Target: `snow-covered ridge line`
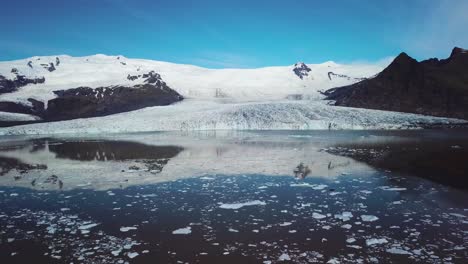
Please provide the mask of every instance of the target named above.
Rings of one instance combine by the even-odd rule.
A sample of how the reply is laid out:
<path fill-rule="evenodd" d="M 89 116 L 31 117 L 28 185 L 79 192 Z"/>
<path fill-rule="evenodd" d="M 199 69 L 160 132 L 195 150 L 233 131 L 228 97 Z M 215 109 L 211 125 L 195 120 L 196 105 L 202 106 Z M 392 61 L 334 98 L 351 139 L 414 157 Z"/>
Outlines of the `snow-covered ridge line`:
<path fill-rule="evenodd" d="M 285 99 L 288 95 L 301 94 L 316 98 L 322 98 L 317 91 L 353 83 L 360 78 L 370 77 L 381 71 L 384 65 L 364 64 L 338 64 L 330 61 L 319 64 L 310 64 L 298 63 L 294 65 L 257 68 L 258 69 L 211 69 L 190 65 L 142 59 L 130 59 L 123 56 L 108 56 L 100 54 L 91 56 L 79 57 L 73 57 L 65 55 L 32 57 L 20 60 L 0 62 L 0 75 L 13 80 L 17 74 L 23 75 L 29 78 L 45 78 L 45 82 L 41 84 L 32 84 L 22 87 L 17 92 L 0 94 L 0 101 L 20 102 L 26 104 L 30 104 L 27 99 L 31 98 L 45 103 L 55 97 L 53 91 L 80 87 L 84 86 L 93 88 L 119 85 L 132 86 L 143 83 L 141 78 L 130 78 L 153 71 L 161 75 L 162 79 L 170 87 L 187 98 L 208 98 L 225 97 L 240 100 L 258 100 Z M 349 76 L 353 78 L 329 78 L 328 72 Z"/>

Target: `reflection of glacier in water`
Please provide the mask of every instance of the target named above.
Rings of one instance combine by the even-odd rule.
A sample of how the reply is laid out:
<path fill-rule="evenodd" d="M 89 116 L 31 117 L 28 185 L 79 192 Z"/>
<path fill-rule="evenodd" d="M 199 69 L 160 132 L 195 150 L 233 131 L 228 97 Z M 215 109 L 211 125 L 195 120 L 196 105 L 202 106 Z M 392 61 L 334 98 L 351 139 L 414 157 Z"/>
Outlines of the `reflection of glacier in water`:
<path fill-rule="evenodd" d="M 46 189 L 56 189 L 61 187 L 55 183 L 61 180 L 63 189 L 84 188 L 107 189 L 175 180 L 182 178 L 201 176 L 206 174 L 239 175 L 261 174 L 270 175 L 295 175 L 296 168 L 301 164 L 307 167 L 309 177 L 331 178 L 358 170 L 371 170 L 366 165 L 352 161 L 352 159 L 333 155 L 321 150 L 329 144 L 321 138 L 314 139 L 310 137 L 263 135 L 252 133 L 238 133 L 234 136 L 226 136 L 218 132 L 218 136 L 198 134 L 189 137 L 175 134 L 152 134 L 130 135 L 108 138 L 51 138 L 18 140 L 3 143 L 0 149 L 0 161 L 3 165 L 1 173 L 0 184 L 7 186 L 19 186 Z M 57 181 L 51 181 L 50 176 L 56 177 Z"/>
<path fill-rule="evenodd" d="M 468 194 L 464 191 L 388 170 L 387 163 L 377 163 L 376 170 L 352 159 L 378 157 L 381 144 L 393 143 L 407 149 L 408 132 L 273 132 L 201 133 L 186 135 L 168 133 L 129 135 L 116 135 L 112 137 L 27 139 L 1 138 L 0 165 L 0 263 L 281 263 L 289 261 L 293 263 L 466 263 L 468 242 L 466 233 Z M 463 153 L 467 141 L 455 137 L 446 148 L 448 152 Z M 432 132 L 414 132 L 418 139 Z M 335 151 L 350 158 L 328 154 Z M 441 145 L 443 140 L 431 137 Z"/>

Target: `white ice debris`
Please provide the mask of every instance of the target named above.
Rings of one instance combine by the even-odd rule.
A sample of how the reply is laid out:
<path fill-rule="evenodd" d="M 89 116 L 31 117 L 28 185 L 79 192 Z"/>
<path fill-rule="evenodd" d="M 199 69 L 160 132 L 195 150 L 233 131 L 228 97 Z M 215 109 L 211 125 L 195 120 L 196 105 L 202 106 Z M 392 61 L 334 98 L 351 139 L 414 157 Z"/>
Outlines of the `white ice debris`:
<path fill-rule="evenodd" d="M 328 185 L 320 184 L 312 184 L 304 183 L 300 183 L 298 184 L 290 184 L 291 187 L 307 187 L 311 188 L 315 190 L 322 190 L 328 187 L 326 186 Z"/>
<path fill-rule="evenodd" d="M 266 203 L 262 201 L 256 200 L 252 201 L 250 201 L 242 203 L 233 203 L 229 204 L 225 203 L 226 204 L 221 204 L 219 207 L 223 209 L 239 209 L 246 206 L 264 205 L 266 205 Z"/>
<path fill-rule="evenodd" d="M 130 252 L 126 255 L 131 259 L 132 259 L 138 256 L 140 254 L 136 252 Z"/>
<path fill-rule="evenodd" d="M 287 261 L 291 260 L 290 256 L 288 254 L 284 253 L 280 255 L 278 259 L 278 261 Z"/>
<path fill-rule="evenodd" d="M 393 254 L 406 255 L 411 255 L 412 253 L 408 251 L 398 248 L 392 247 L 393 248 L 386 249 L 386 252 Z"/>
<path fill-rule="evenodd" d="M 177 229 L 172 232 L 172 234 L 182 235 L 186 235 L 191 233 L 191 227 L 189 226 L 190 227 L 181 228 Z"/>
<path fill-rule="evenodd" d="M 325 215 L 318 213 L 314 212 L 312 215 L 312 217 L 319 220 L 327 217 L 325 216 L 327 215 Z"/>
<path fill-rule="evenodd" d="M 89 224 L 83 225 L 78 227 L 78 229 L 83 230 L 87 230 L 92 228 L 100 224 L 95 223 L 91 223 Z"/>
<path fill-rule="evenodd" d="M 407 188 L 397 187 L 381 186 L 383 187 L 379 187 L 383 190 L 388 191 L 403 191 L 407 190 Z"/>
<path fill-rule="evenodd" d="M 384 238 L 372 238 L 370 239 L 366 239 L 366 245 L 369 246 L 379 244 L 384 244 L 389 242 Z"/>
<path fill-rule="evenodd" d="M 335 214 L 334 217 L 335 218 L 339 219 L 343 221 L 347 221 L 351 219 L 353 216 L 354 215 L 350 212 L 343 212 L 340 214 Z"/>
<path fill-rule="evenodd" d="M 122 232 L 127 232 L 131 230 L 137 230 L 137 227 L 121 227 L 120 230 Z"/>
<path fill-rule="evenodd" d="M 371 215 L 361 215 L 361 217 L 362 221 L 367 222 L 373 222 L 378 220 L 379 218 L 377 216 Z"/>
<path fill-rule="evenodd" d="M 327 261 L 327 264 L 338 264 L 341 262 L 339 260 L 335 258 L 331 258 L 331 259 Z"/>

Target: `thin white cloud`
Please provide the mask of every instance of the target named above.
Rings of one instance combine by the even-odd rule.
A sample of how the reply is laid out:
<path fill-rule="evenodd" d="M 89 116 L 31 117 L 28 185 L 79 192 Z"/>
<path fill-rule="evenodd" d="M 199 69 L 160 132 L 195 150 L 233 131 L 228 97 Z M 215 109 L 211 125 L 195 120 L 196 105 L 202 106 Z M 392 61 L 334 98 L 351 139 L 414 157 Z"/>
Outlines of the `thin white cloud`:
<path fill-rule="evenodd" d="M 468 47 L 468 0 L 441 0 L 429 3 L 435 3 L 421 21 L 415 21 L 412 25 L 408 25 L 406 35 L 403 39 L 403 46 L 407 48 L 408 52 L 412 55 L 423 58 L 432 57 L 446 57 L 454 46 Z"/>
<path fill-rule="evenodd" d="M 223 52 L 215 52 L 209 51 L 211 52 L 202 52 L 200 55 L 188 60 L 189 63 L 205 67 L 212 68 L 250 68 L 254 67 L 259 64 L 257 59 L 246 55 L 242 55 L 233 53 Z"/>

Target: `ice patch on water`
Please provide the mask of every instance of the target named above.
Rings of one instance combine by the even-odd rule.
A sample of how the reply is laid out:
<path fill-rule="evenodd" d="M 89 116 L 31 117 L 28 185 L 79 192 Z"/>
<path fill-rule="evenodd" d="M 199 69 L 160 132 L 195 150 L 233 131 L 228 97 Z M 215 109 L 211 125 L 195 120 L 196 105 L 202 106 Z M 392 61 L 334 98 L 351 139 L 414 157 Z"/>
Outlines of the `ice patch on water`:
<path fill-rule="evenodd" d="M 385 251 L 392 254 L 407 255 L 411 255 L 412 253 L 408 251 L 401 249 L 393 247 L 393 248 L 388 249 Z"/>
<path fill-rule="evenodd" d="M 278 259 L 278 261 L 287 261 L 291 260 L 290 256 L 288 254 L 284 253 L 280 255 Z"/>
<path fill-rule="evenodd" d="M 122 232 L 127 232 L 131 230 L 135 230 L 138 228 L 136 227 L 121 227 L 120 230 Z"/>
<path fill-rule="evenodd" d="M 407 189 L 408 188 L 396 187 L 383 186 L 379 188 L 386 191 L 406 191 Z"/>
<path fill-rule="evenodd" d="M 186 235 L 191 233 L 191 227 L 187 227 L 183 228 L 177 229 L 172 232 L 172 234 L 182 235 Z"/>
<path fill-rule="evenodd" d="M 382 244 L 388 243 L 388 241 L 384 238 L 372 238 L 370 239 L 366 239 L 366 245 L 369 246 L 373 245 Z"/>
<path fill-rule="evenodd" d="M 326 215 L 323 215 L 319 213 L 314 212 L 312 215 L 313 218 L 317 219 L 321 219 L 326 218 Z"/>
<path fill-rule="evenodd" d="M 328 187 L 326 186 L 328 185 L 320 184 L 311 184 L 305 183 L 301 183 L 299 184 L 290 184 L 291 187 L 307 187 L 311 188 L 315 190 L 322 190 Z"/>
<path fill-rule="evenodd" d="M 78 229 L 83 230 L 87 230 L 92 228 L 100 224 L 95 223 L 92 223 L 90 224 L 82 225 L 78 227 Z"/>
<path fill-rule="evenodd" d="M 343 221 L 347 221 L 351 219 L 353 216 L 354 215 L 350 212 L 343 212 L 340 214 L 335 214 L 334 217 L 335 218 L 339 219 Z"/>
<path fill-rule="evenodd" d="M 246 206 L 264 205 L 266 205 L 266 203 L 262 201 L 257 200 L 251 201 L 250 201 L 242 203 L 223 204 L 222 203 L 219 207 L 223 209 L 239 209 Z"/>
<path fill-rule="evenodd" d="M 361 217 L 362 221 L 367 222 L 373 222 L 378 220 L 379 218 L 377 216 L 371 215 L 361 215 Z"/>

